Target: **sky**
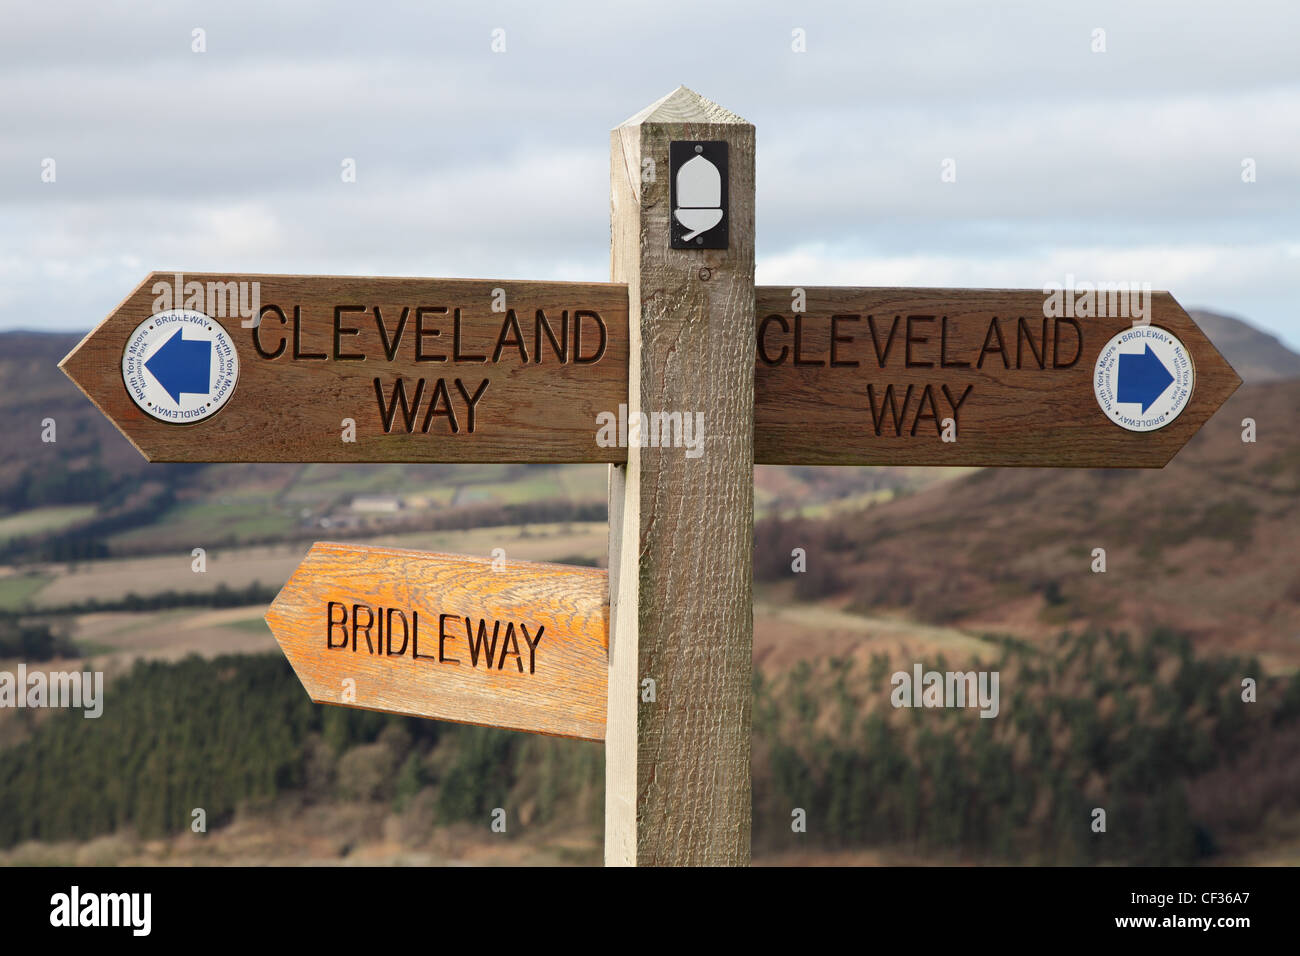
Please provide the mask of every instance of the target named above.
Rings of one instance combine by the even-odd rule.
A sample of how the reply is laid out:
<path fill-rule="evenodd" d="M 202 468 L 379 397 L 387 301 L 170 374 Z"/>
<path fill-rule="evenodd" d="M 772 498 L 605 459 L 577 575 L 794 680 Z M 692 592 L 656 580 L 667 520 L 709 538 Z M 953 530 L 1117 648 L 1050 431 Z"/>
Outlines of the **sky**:
<path fill-rule="evenodd" d="M 0 1 L 0 329 L 89 331 L 152 270 L 594 280 L 609 278 L 609 129 L 682 84 L 751 121 L 757 129 L 757 267 L 759 283 L 1039 288 L 1068 280 L 1149 282 L 1184 304 L 1238 315 L 1300 350 L 1300 5 L 1292 2 L 977 2 L 802 2 L 516 3 L 42 2 Z M 355 164 L 355 182 L 344 182 L 344 162 Z"/>

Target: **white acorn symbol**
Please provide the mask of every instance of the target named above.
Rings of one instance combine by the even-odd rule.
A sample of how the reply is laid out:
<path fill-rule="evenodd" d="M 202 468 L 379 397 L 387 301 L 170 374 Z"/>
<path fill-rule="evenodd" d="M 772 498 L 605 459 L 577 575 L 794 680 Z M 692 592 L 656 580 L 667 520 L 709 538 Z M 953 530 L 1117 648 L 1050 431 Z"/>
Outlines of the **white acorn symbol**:
<path fill-rule="evenodd" d="M 680 167 L 677 173 L 676 186 L 677 208 L 674 213 L 678 222 L 691 231 L 682 239 L 688 241 L 718 224 L 724 215 L 721 206 L 722 187 L 720 172 L 714 164 L 699 154 Z"/>

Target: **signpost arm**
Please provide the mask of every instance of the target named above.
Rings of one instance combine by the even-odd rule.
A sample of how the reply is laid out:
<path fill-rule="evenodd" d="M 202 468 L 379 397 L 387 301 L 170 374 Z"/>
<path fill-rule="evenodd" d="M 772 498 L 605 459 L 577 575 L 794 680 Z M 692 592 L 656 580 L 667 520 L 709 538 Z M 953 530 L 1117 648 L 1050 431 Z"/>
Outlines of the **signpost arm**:
<path fill-rule="evenodd" d="M 739 117 L 682 87 L 613 130 L 611 138 L 612 237 L 611 278 L 628 286 L 630 349 L 627 421 L 659 412 L 703 423 L 702 453 L 681 447 L 639 447 L 629 438 L 626 465 L 610 466 L 610 612 L 609 699 L 606 732 L 606 863 L 613 865 L 746 865 L 750 862 L 751 773 L 754 289 L 754 127 Z M 725 143 L 726 249 L 670 249 L 670 147 L 670 141 Z"/>

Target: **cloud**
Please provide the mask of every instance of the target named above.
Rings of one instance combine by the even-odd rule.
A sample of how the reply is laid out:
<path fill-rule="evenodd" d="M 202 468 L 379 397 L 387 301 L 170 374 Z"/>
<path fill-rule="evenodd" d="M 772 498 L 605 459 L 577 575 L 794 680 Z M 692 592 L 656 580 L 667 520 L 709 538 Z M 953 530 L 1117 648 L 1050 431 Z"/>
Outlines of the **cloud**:
<path fill-rule="evenodd" d="M 88 328 L 150 269 L 602 279 L 608 274 L 608 129 L 683 81 L 746 117 L 758 127 L 758 245 L 761 273 L 800 281 L 1035 286 L 1046 275 L 1120 273 L 1168 286 L 1179 298 L 1238 312 L 1300 346 L 1300 316 L 1293 306 L 1300 188 L 1300 92 L 1293 47 L 1300 9 L 1284 4 L 1102 3 L 1074 10 L 1027 0 L 990 7 L 962 2 L 780 5 L 672 3 L 653 8 L 600 4 L 354 7 L 346 4 L 160 3 L 111 8 L 90 2 L 20 6 L 8 14 L 0 47 L 0 327 Z M 491 53 L 491 30 L 505 29 L 507 53 Z M 194 28 L 206 29 L 207 53 L 190 52 Z M 807 53 L 791 52 L 791 30 L 806 30 Z M 58 182 L 41 182 L 41 163 L 56 159 Z M 344 158 L 357 163 L 356 184 L 339 179 Z M 1105 54 L 1089 49 L 1097 27 L 1107 30 Z M 1258 181 L 1242 183 L 1241 163 L 1255 161 Z M 955 160 L 956 182 L 939 178 L 943 160 Z"/>

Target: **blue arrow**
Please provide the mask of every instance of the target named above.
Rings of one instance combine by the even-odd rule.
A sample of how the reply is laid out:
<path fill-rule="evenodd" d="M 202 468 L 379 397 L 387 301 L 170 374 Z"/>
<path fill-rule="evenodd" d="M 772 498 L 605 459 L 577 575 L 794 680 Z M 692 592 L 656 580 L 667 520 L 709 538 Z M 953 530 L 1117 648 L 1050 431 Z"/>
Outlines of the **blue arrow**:
<path fill-rule="evenodd" d="M 1141 405 L 1143 415 L 1165 391 L 1174 380 L 1173 376 L 1152 350 L 1150 344 L 1146 344 L 1144 353 L 1120 354 L 1119 359 L 1117 397 L 1118 403 L 1136 403 Z"/>
<path fill-rule="evenodd" d="M 211 342 L 187 340 L 183 339 L 183 329 L 179 329 L 144 363 L 147 369 L 170 396 L 179 404 L 181 392 L 207 394 L 211 389 L 210 365 L 212 350 Z"/>

